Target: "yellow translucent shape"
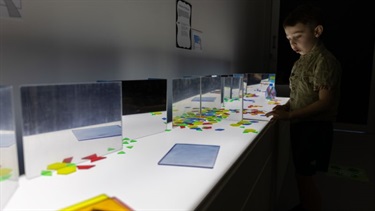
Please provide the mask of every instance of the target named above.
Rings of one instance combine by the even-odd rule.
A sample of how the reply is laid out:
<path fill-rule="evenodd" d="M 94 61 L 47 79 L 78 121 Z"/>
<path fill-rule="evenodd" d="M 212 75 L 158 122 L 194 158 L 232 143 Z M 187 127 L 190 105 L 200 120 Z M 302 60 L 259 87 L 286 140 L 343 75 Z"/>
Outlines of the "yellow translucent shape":
<path fill-rule="evenodd" d="M 108 198 L 108 196 L 104 194 L 100 194 L 100 195 L 94 197 L 81 202 L 71 206 L 64 208 L 58 211 L 69 211 L 78 210 L 93 204 L 95 204 Z"/>
<path fill-rule="evenodd" d="M 51 164 L 47 166 L 47 169 L 50 170 L 57 170 L 61 168 L 63 168 L 67 166 L 67 163 L 57 162 L 52 164 Z"/>
<path fill-rule="evenodd" d="M 245 128 L 244 133 L 249 133 L 250 132 L 254 133 L 258 132 L 254 129 L 246 129 Z"/>
<path fill-rule="evenodd" d="M 0 176 L 2 176 L 9 175 L 12 171 L 12 169 L 8 168 L 0 168 Z"/>
<path fill-rule="evenodd" d="M 75 165 L 71 165 L 71 166 L 64 167 L 57 170 L 57 174 L 58 174 L 62 175 L 61 174 L 65 175 L 70 174 L 76 172 L 76 168 L 77 169 Z"/>
<path fill-rule="evenodd" d="M 97 203 L 87 207 L 85 207 L 79 210 L 80 211 L 87 211 L 100 210 L 122 211 L 132 211 L 131 209 L 124 204 L 122 203 L 117 202 L 116 200 L 112 198 L 107 198 L 109 199 L 105 199 Z"/>

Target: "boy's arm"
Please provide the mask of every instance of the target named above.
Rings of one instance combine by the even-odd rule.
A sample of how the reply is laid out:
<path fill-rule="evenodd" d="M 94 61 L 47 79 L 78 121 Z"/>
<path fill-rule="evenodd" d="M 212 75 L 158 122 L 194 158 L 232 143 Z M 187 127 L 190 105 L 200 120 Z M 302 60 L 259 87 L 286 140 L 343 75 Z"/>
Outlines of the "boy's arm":
<path fill-rule="evenodd" d="M 297 110 L 291 111 L 289 111 L 289 101 L 285 104 L 281 106 L 277 107 L 274 108 L 273 111 L 269 112 L 265 114 L 268 118 L 268 116 L 273 116 L 273 118 L 278 119 L 301 119 L 310 117 L 324 111 L 331 109 L 334 104 L 334 93 L 331 89 L 321 88 L 319 91 L 319 100 L 303 108 Z"/>
<path fill-rule="evenodd" d="M 321 88 L 319 91 L 319 100 L 303 108 L 289 112 L 288 119 L 301 119 L 305 118 L 310 117 L 324 111 L 331 109 L 334 104 L 334 92 L 330 89 L 325 88 Z"/>

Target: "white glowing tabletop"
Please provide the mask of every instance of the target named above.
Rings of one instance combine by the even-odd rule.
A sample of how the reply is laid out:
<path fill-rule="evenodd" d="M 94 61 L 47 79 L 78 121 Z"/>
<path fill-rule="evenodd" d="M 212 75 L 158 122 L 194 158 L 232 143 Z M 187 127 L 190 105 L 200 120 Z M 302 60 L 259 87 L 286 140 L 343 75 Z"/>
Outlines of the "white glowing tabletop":
<path fill-rule="evenodd" d="M 24 176 L 19 177 L 19 187 L 7 204 L 4 210 L 58 210 L 91 198 L 101 194 L 105 194 L 111 197 L 116 197 L 135 210 L 194 210 L 245 150 L 257 137 L 257 133 L 243 133 L 247 128 L 260 133 L 269 121 L 259 121 L 243 127 L 230 125 L 237 122 L 224 120 L 212 125 L 212 129 L 205 129 L 201 131 L 185 128 L 173 128 L 172 130 L 130 141 L 123 145 L 123 154 L 113 153 L 106 155 L 106 158 L 92 163 L 95 167 L 85 170 L 80 170 L 68 175 L 59 175 L 55 173 L 51 176 L 40 176 L 29 180 Z M 219 145 L 220 149 L 213 169 L 191 167 L 169 166 L 158 165 L 159 160 L 177 143 L 189 143 L 215 145 Z"/>

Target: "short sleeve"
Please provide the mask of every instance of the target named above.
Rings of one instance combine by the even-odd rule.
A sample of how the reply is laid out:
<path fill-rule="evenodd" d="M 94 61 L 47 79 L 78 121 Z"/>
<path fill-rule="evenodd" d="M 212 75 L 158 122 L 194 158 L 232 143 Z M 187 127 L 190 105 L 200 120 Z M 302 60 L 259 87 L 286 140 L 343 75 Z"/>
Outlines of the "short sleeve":
<path fill-rule="evenodd" d="M 328 56 L 319 60 L 315 69 L 314 78 L 313 85 L 314 83 L 314 91 L 317 91 L 323 88 L 326 89 L 337 89 L 339 85 L 340 81 L 341 73 L 341 69 L 340 65 L 337 60 L 333 57 L 332 56 Z"/>

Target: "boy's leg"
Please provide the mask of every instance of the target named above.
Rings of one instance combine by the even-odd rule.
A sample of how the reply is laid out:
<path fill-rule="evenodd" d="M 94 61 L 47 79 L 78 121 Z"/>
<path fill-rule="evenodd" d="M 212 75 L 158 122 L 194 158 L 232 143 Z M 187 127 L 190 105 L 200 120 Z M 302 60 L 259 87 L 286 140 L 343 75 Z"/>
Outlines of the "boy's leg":
<path fill-rule="evenodd" d="M 306 176 L 298 175 L 297 173 L 296 177 L 300 200 L 302 207 L 304 210 L 313 211 L 321 211 L 322 209 L 322 201 L 321 194 L 315 182 L 314 177 L 315 176 Z"/>
<path fill-rule="evenodd" d="M 314 177 L 317 171 L 326 171 L 328 168 L 330 153 L 332 142 L 332 136 L 333 132 L 331 123 L 327 122 L 300 122 L 291 124 L 291 139 L 293 158 L 296 171 L 296 177 L 301 205 L 306 210 L 322 210 L 322 198 L 319 190 L 315 182 Z"/>

